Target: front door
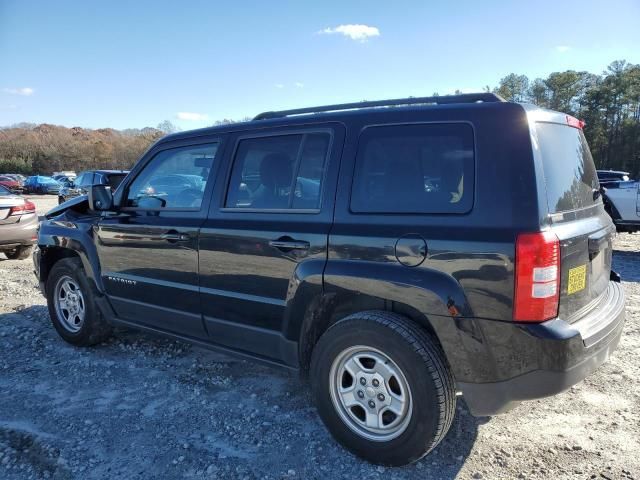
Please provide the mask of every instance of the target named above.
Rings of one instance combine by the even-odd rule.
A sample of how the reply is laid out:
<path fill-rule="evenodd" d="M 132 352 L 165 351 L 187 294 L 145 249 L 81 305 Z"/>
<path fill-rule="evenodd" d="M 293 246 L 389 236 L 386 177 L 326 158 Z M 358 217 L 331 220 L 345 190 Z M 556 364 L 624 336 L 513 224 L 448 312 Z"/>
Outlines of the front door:
<path fill-rule="evenodd" d="M 293 362 L 295 345 L 284 338 L 283 331 L 287 306 L 301 284 L 312 284 L 318 289 L 322 289 L 322 275 L 327 256 L 327 241 L 332 217 L 339 156 L 342 148 L 344 133 L 342 125 L 327 124 L 305 129 L 295 128 L 245 133 L 232 139 L 235 144 L 226 183 L 218 187 L 208 217 L 200 232 L 200 261 L 202 305 L 205 324 L 212 342 L 286 363 Z"/>
<path fill-rule="evenodd" d="M 102 269 L 102 279 L 108 296 L 119 319 L 193 337 L 205 336 L 201 316 L 198 288 L 198 241 L 199 229 L 206 216 L 213 185 L 219 141 L 213 140 L 198 145 L 165 145 L 149 154 L 133 172 L 119 196 L 120 207 L 117 213 L 101 220 L 97 229 L 97 247 Z"/>

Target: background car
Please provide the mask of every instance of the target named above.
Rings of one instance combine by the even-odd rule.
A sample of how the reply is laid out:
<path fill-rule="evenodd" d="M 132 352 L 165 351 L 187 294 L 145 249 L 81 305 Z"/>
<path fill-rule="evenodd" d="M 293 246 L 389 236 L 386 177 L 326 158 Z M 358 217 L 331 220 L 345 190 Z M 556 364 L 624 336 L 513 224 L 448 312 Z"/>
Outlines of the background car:
<path fill-rule="evenodd" d="M 124 170 L 91 170 L 89 171 L 81 172 L 73 181 L 69 180 L 63 182 L 62 187 L 58 194 L 58 204 L 62 203 L 70 199 L 78 196 L 87 194 L 88 188 L 92 185 L 107 185 L 114 191 L 129 172 Z"/>
<path fill-rule="evenodd" d="M 611 217 L 615 225 L 618 232 L 625 232 L 632 233 L 640 230 L 640 186 L 638 182 L 631 180 L 626 181 L 611 181 L 601 184 L 603 192 L 603 201 L 607 212 Z"/>
<path fill-rule="evenodd" d="M 10 259 L 23 259 L 28 258 L 32 250 L 32 246 L 37 238 L 38 220 L 35 205 L 30 201 L 12 192 L 6 188 L 0 185 L 0 252 L 2 252 Z"/>
<path fill-rule="evenodd" d="M 599 181 L 600 185 L 606 187 L 609 183 L 613 182 L 622 181 L 630 181 L 629 172 L 624 171 L 604 170 L 597 170 L 597 174 Z"/>
<path fill-rule="evenodd" d="M 51 177 L 37 175 L 35 176 L 28 177 L 24 184 L 24 193 L 47 194 L 58 194 L 62 185 Z"/>
<path fill-rule="evenodd" d="M 19 181 L 14 178 L 7 175 L 2 175 L 0 178 L 0 185 L 11 191 L 11 192 L 18 193 L 22 192 L 23 188 Z"/>
<path fill-rule="evenodd" d="M 8 177 L 18 182 L 21 186 L 23 185 L 26 178 L 26 177 L 20 174 L 3 173 L 5 174 L 0 174 L 0 176 Z"/>
<path fill-rule="evenodd" d="M 68 182 L 73 182 L 76 178 L 75 174 L 74 176 L 63 174 L 59 174 L 51 176 L 53 179 L 64 185 L 64 184 Z"/>

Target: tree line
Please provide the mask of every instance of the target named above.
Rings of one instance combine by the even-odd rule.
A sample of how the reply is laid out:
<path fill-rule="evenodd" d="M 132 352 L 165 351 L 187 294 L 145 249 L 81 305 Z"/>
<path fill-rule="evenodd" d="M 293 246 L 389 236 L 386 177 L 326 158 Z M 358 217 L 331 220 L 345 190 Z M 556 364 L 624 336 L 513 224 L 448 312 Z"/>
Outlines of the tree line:
<path fill-rule="evenodd" d="M 0 129 L 0 173 L 20 173 L 28 175 L 37 174 L 48 175 L 55 171 L 70 170 L 80 171 L 93 168 L 112 169 L 128 169 L 153 142 L 165 134 L 162 130 L 155 128 L 133 129 L 120 131 L 106 128 L 94 130 L 77 127 L 69 128 L 47 124 L 20 124 Z"/>
<path fill-rule="evenodd" d="M 586 122 L 584 132 L 598 168 L 627 170 L 636 178 L 640 177 L 640 65 L 630 64 L 625 61 L 615 61 L 601 74 L 570 70 L 551 73 L 548 77 L 531 80 L 526 76 L 512 73 L 502 78 L 496 88 L 486 87 L 486 91 L 493 91 L 509 101 L 534 103 L 539 106 L 567 113 Z M 47 174 L 62 170 L 83 170 L 97 168 L 130 168 L 145 150 L 162 135 L 178 130 L 170 121 L 164 121 L 155 128 L 131 129 L 127 130 L 68 128 L 47 124 L 19 124 L 0 129 L 0 173 Z M 215 125 L 233 123 L 233 120 L 217 121 Z"/>
<path fill-rule="evenodd" d="M 613 61 L 603 73 L 599 75 L 583 71 L 570 70 L 552 73 L 546 78 L 538 78 L 531 80 L 526 76 L 512 73 L 501 79 L 498 86 L 493 91 L 508 100 L 533 103 L 539 106 L 567 113 L 585 122 L 584 131 L 597 167 L 603 169 L 625 170 L 630 172 L 634 178 L 640 177 L 640 64 L 630 64 L 625 61 Z"/>

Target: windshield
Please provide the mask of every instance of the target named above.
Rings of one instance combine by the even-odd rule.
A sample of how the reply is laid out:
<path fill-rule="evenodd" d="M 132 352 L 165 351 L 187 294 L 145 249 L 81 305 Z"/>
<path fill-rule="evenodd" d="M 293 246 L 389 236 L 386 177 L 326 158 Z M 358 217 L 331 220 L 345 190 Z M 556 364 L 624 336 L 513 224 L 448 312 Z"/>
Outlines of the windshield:
<path fill-rule="evenodd" d="M 594 192 L 599 189 L 599 184 L 594 163 L 587 142 L 581 129 L 560 124 L 537 122 L 536 127 L 542 160 L 549 212 L 555 213 L 581 209 L 594 205 L 598 200 Z"/>
<path fill-rule="evenodd" d="M 13 195 L 8 189 L 3 186 L 0 185 L 0 196 L 6 196 Z"/>

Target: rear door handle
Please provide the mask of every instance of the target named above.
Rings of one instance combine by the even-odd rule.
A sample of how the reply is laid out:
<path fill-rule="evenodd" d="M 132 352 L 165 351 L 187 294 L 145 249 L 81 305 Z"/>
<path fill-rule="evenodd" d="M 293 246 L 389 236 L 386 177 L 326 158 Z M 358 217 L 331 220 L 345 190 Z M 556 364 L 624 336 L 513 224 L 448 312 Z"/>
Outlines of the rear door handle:
<path fill-rule="evenodd" d="M 292 239 L 288 237 L 283 237 L 276 240 L 269 241 L 270 246 L 286 252 L 286 251 L 299 250 L 308 250 L 310 247 L 310 243 L 306 241 L 300 241 Z"/>

